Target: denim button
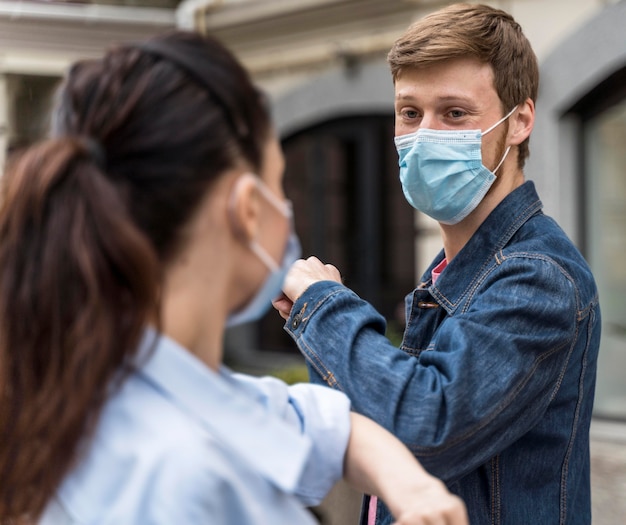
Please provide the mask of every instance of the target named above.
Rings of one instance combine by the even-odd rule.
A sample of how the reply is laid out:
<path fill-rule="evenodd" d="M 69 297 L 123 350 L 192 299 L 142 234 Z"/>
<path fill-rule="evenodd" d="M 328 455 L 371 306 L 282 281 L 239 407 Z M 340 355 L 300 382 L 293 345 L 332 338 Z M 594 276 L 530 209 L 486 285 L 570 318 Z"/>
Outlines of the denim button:
<path fill-rule="evenodd" d="M 418 308 L 425 309 L 431 309 L 438 308 L 439 304 L 434 302 L 424 301 L 419 301 L 417 305 Z"/>
<path fill-rule="evenodd" d="M 291 324 L 293 329 L 296 329 L 300 325 L 302 320 L 302 316 L 301 314 L 297 314 L 293 319 Z"/>

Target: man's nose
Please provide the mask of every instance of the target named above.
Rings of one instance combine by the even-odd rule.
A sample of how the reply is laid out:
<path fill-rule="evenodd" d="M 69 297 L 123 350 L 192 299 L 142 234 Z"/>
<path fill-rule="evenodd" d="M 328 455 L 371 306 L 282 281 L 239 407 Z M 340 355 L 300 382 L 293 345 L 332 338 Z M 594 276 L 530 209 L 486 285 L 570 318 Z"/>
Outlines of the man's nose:
<path fill-rule="evenodd" d="M 438 122 L 433 113 L 425 112 L 422 117 L 419 126 L 420 129 L 438 129 Z"/>

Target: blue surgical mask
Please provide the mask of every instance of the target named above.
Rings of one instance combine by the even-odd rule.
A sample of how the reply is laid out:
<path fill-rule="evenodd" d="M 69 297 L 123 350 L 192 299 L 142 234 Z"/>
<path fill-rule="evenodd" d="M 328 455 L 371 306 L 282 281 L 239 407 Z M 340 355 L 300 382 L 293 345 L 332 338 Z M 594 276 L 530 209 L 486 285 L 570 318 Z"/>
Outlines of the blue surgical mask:
<path fill-rule="evenodd" d="M 258 179 L 258 186 L 261 193 L 272 205 L 290 221 L 291 231 L 285 249 L 281 263 L 277 263 L 263 247 L 255 240 L 250 241 L 249 247 L 268 269 L 269 272 L 263 284 L 248 303 L 244 307 L 228 316 L 225 327 L 231 327 L 259 320 L 267 311 L 271 305 L 272 300 L 281 294 L 283 282 L 287 272 L 291 266 L 301 256 L 301 247 L 293 226 L 293 216 L 289 201 L 281 201 Z"/>
<path fill-rule="evenodd" d="M 444 224 L 456 224 L 468 216 L 480 203 L 495 180 L 495 174 L 504 161 L 510 150 L 509 146 L 493 172 L 483 166 L 481 151 L 482 138 L 511 116 L 517 105 L 508 114 L 485 131 L 477 130 L 443 130 L 421 129 L 414 133 L 395 137 L 395 143 L 399 155 L 400 179 L 405 197 L 411 206 Z"/>

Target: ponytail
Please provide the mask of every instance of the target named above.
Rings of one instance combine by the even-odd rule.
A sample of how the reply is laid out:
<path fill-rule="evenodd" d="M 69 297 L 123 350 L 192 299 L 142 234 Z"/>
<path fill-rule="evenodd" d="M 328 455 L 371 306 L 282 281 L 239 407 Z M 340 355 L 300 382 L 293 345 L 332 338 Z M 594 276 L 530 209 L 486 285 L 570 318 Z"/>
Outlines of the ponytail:
<path fill-rule="evenodd" d="M 159 272 L 157 258 L 149 240 L 133 223 L 124 200 L 124 187 L 108 179 L 98 165 L 87 140 L 63 138 L 44 142 L 30 149 L 12 163 L 3 178 L 0 208 L 0 524 L 24 518 L 35 521 L 78 456 L 81 439 L 92 431 L 102 404 L 129 356 L 135 351 L 146 323 L 157 318 Z"/>

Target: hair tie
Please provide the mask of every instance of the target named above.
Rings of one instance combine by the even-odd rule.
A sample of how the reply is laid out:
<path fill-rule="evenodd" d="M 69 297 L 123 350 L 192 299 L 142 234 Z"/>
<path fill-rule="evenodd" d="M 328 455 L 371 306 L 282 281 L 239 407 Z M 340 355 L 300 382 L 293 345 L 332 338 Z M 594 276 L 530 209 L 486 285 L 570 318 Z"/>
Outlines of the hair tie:
<path fill-rule="evenodd" d="M 91 137 L 84 137 L 83 141 L 89 154 L 96 165 L 100 170 L 105 171 L 106 169 L 106 153 L 104 148 L 101 143 L 97 140 Z"/>

